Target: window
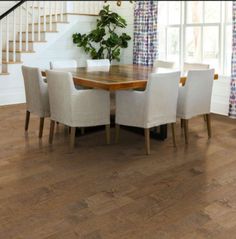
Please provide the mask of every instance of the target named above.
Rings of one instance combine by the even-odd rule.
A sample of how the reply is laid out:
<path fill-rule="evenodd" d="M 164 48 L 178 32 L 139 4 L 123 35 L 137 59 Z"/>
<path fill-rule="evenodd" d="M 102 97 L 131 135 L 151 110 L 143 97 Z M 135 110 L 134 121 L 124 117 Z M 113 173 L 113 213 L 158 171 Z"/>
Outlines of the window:
<path fill-rule="evenodd" d="M 159 1 L 158 27 L 159 41 L 159 59 L 162 59 L 176 62 L 176 67 L 181 67 L 184 62 L 189 62 L 206 63 L 215 68 L 221 74 L 230 75 L 231 68 L 232 14 L 232 1 Z"/>

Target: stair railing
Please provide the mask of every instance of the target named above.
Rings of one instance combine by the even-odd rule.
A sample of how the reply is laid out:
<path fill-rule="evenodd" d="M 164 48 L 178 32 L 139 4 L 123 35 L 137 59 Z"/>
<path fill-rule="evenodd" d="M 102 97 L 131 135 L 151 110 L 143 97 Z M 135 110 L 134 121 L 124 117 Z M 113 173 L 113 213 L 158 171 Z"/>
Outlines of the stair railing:
<path fill-rule="evenodd" d="M 98 14 L 104 2 L 102 1 L 29 1 L 23 0 L 20 1 L 7 11 L 0 16 L 0 74 L 8 72 L 7 65 L 11 63 L 16 63 L 20 61 L 19 54 L 22 52 L 30 52 L 33 50 L 32 46 L 32 42 L 39 41 L 39 42 L 43 40 L 42 35 L 46 32 L 56 30 L 53 22 L 64 21 L 64 13 L 71 13 L 86 14 L 93 15 Z"/>

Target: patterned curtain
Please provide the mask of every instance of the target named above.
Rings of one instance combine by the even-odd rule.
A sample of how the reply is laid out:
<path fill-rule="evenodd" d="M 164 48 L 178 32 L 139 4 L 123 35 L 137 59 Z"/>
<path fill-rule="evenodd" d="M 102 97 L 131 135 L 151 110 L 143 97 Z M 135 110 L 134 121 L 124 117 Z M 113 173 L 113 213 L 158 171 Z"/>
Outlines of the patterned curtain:
<path fill-rule="evenodd" d="M 158 42 L 157 35 L 157 29 L 158 7 L 158 1 L 136 1 L 135 5 L 134 14 L 134 38 L 133 59 L 133 63 L 148 66 L 152 66 L 155 59 L 156 59 Z"/>
<path fill-rule="evenodd" d="M 236 1 L 233 1 L 232 4 L 233 4 L 232 13 L 232 26 L 233 24 L 232 31 L 232 53 L 231 70 L 231 88 L 229 104 L 229 116 L 232 118 L 236 118 Z"/>

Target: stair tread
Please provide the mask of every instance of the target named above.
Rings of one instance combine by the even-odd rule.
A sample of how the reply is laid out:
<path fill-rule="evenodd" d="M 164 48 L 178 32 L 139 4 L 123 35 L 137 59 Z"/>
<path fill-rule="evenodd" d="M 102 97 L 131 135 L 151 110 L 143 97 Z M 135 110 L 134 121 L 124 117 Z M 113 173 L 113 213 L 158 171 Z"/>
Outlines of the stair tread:
<path fill-rule="evenodd" d="M 68 24 L 71 22 L 65 21 L 52 21 L 52 25 L 54 23 L 63 23 Z M 50 22 L 46 22 L 46 24 L 50 24 Z M 38 25 L 38 23 L 34 23 L 34 25 Z M 43 25 L 45 23 L 41 22 L 43 23 L 39 23 Z M 29 25 L 32 25 L 32 23 L 29 23 Z"/>
<path fill-rule="evenodd" d="M 32 43 L 37 42 L 35 43 L 39 42 L 43 42 L 41 43 L 48 42 L 43 40 L 41 41 L 35 40 L 33 41 L 28 41 L 28 43 Z M 17 40 L 14 42 L 18 42 L 17 43 L 21 41 Z M 13 40 L 9 40 L 9 42 L 13 42 Z M 22 41 L 22 43 L 25 43 L 27 41 Z"/>
<path fill-rule="evenodd" d="M 19 50 L 14 51 L 17 53 L 35 53 L 35 51 L 30 51 L 32 50 L 27 51 L 21 50 L 22 51 Z M 13 51 L 14 50 L 10 50 L 8 51 L 12 53 Z M 6 50 L 2 50 L 2 52 L 6 52 Z"/>
<path fill-rule="evenodd" d="M 3 59 L 2 64 L 21 64 L 24 62 L 20 61 L 4 61 Z"/>
<path fill-rule="evenodd" d="M 71 15 L 84 16 L 82 15 L 87 16 L 100 16 L 98 14 L 94 14 L 84 13 L 63 13 L 62 15 Z M 45 17 L 49 17 L 51 15 L 48 14 L 46 15 L 45 16 Z M 59 12 L 57 15 L 60 16 L 61 15 Z M 52 14 L 52 16 L 54 16 L 57 14 Z M 44 16 L 39 16 L 42 18 L 44 18 Z"/>
<path fill-rule="evenodd" d="M 57 30 L 53 31 L 40 31 L 40 33 L 58 33 L 60 31 L 55 31 Z M 26 31 L 22 31 L 22 33 L 26 33 Z M 32 31 L 28 31 L 28 33 L 32 33 Z M 37 32 L 38 31 L 34 32 L 37 33 Z"/>

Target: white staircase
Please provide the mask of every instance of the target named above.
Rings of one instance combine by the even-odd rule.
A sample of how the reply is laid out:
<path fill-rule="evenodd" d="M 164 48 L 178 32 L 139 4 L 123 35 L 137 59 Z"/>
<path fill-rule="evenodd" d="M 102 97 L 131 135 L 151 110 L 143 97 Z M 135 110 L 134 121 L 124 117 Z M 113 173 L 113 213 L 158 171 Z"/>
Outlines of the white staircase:
<path fill-rule="evenodd" d="M 44 44 L 46 46 L 53 42 L 53 37 L 56 37 L 65 28 L 66 24 L 70 24 L 71 19 L 70 16 L 81 16 L 85 15 L 96 16 L 101 9 L 104 3 L 103 1 L 29 1 L 21 1 L 21 4 L 2 19 L 0 21 L 0 75 L 9 75 L 11 66 L 15 64 L 23 64 L 23 60 L 25 55 L 37 53 L 37 51 L 41 49 Z"/>

